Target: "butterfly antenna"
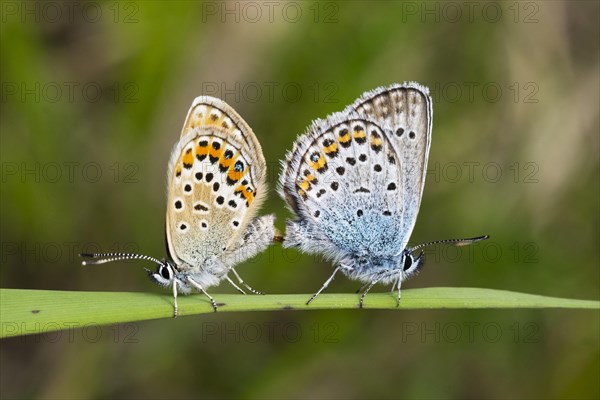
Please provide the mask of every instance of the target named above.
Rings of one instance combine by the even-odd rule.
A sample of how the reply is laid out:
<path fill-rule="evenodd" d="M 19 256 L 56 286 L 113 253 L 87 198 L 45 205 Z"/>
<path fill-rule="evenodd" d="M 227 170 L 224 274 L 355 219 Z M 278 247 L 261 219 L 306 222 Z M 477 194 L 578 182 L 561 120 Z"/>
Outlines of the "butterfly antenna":
<path fill-rule="evenodd" d="M 130 253 L 81 253 L 79 257 L 90 259 L 82 261 L 82 265 L 97 265 L 116 261 L 125 260 L 146 260 L 151 261 L 161 266 L 164 263 L 159 260 L 150 256 L 143 255 Z"/>
<path fill-rule="evenodd" d="M 455 239 L 451 239 L 439 240 L 421 244 L 407 249 L 411 253 L 416 250 L 425 247 L 438 244 L 451 244 L 458 247 L 469 245 L 489 238 L 489 235 L 486 235 L 473 238 Z"/>

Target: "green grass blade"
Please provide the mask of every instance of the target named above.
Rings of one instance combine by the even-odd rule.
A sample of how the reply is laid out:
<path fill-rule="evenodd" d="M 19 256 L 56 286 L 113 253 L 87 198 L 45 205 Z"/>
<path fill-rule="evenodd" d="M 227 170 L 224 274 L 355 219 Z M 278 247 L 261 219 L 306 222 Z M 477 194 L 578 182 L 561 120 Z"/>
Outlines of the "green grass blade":
<path fill-rule="evenodd" d="M 172 296 L 153 293 L 52 291 L 42 290 L 0 289 L 1 338 L 89 326 L 121 323 L 172 317 Z M 488 289 L 468 288 L 424 288 L 403 290 L 400 309 L 432 309 L 503 308 L 561 308 L 600 309 L 600 301 L 567 299 Z M 218 312 L 251 311 L 338 309 L 358 309 L 359 294 L 322 294 L 309 306 L 304 305 L 310 294 L 253 295 L 229 294 L 213 294 L 220 307 Z M 212 309 L 204 295 L 179 296 L 180 316 L 213 313 Z M 397 309 L 395 294 L 385 293 L 374 293 L 366 296 L 365 309 Z"/>

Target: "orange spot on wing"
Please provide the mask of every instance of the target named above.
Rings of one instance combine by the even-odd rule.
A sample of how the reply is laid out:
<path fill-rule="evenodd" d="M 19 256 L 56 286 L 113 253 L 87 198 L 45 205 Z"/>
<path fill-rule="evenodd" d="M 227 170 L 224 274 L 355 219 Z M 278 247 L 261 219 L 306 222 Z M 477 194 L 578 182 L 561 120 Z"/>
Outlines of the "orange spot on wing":
<path fill-rule="evenodd" d="M 223 156 L 219 161 L 220 167 L 224 169 L 229 169 L 235 162 L 235 161 L 240 153 L 235 153 L 231 158 L 227 159 L 224 157 L 224 153 Z"/>
<path fill-rule="evenodd" d="M 212 145 L 212 143 L 208 145 L 209 151 L 209 155 L 214 158 L 221 159 L 222 154 L 224 150 L 224 144 L 222 143 L 219 148 L 220 149 L 215 149 Z"/>
<path fill-rule="evenodd" d="M 310 186 L 310 184 L 308 180 L 304 180 L 299 186 L 302 190 L 306 191 L 309 190 Z"/>
<path fill-rule="evenodd" d="M 247 170 L 247 169 L 242 170 L 244 171 L 239 172 L 234 169 L 234 166 L 231 166 L 228 172 L 228 180 L 234 182 L 236 182 L 242 178 L 245 174 Z"/>
<path fill-rule="evenodd" d="M 254 194 L 253 192 L 251 193 L 245 192 L 248 194 L 246 195 L 245 195 L 248 207 L 249 206 L 252 204 L 254 198 Z"/>
<path fill-rule="evenodd" d="M 201 156 L 206 156 L 208 153 L 208 146 L 203 146 L 197 145 L 195 150 L 196 152 L 196 156 L 199 158 L 203 157 Z"/>
<path fill-rule="evenodd" d="M 336 144 L 335 142 L 330 145 L 324 148 L 324 150 L 327 154 L 334 153 L 336 152 L 338 148 L 337 143 Z"/>
<path fill-rule="evenodd" d="M 320 170 L 326 165 L 326 161 L 323 155 L 321 153 L 318 160 L 310 163 L 312 169 L 316 170 Z"/>
<path fill-rule="evenodd" d="M 362 139 L 366 138 L 366 136 L 365 131 L 361 129 L 362 130 L 354 131 L 353 136 L 356 139 Z"/>
<path fill-rule="evenodd" d="M 249 192 L 247 187 L 243 185 L 241 185 L 236 188 L 235 193 L 237 194 L 241 193 L 243 197 L 244 197 L 246 201 L 248 206 L 250 206 L 253 201 L 254 197 L 254 193 L 251 189 Z"/>
<path fill-rule="evenodd" d="M 194 156 L 192 153 L 192 149 L 190 148 L 186 150 L 183 156 L 182 160 L 184 168 L 191 168 L 191 167 L 193 164 Z"/>

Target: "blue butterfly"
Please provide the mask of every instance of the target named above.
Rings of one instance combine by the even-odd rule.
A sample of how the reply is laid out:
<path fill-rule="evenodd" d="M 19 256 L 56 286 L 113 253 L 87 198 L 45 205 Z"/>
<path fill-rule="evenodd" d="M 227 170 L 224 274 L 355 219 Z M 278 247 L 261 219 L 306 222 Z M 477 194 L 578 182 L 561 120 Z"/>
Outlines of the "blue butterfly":
<path fill-rule="evenodd" d="M 432 127 L 432 102 L 427 88 L 417 83 L 404 83 L 368 91 L 343 111 L 313 122 L 306 133 L 299 136 L 283 164 L 279 192 L 297 217 L 295 221 L 287 221 L 284 248 L 294 247 L 304 252 L 321 254 L 336 265 L 334 272 L 307 304 L 313 301 L 330 283 L 338 271 L 364 284 L 359 305 L 363 307 L 364 297 L 376 283 L 391 284 L 397 289 L 399 305 L 401 296 L 401 283 L 419 270 L 424 261 L 423 252 L 414 253 L 422 247 L 439 243 L 450 243 L 460 246 L 488 238 L 488 236 L 466 239 L 453 239 L 431 242 L 412 247 L 406 247 L 415 224 L 424 188 Z"/>

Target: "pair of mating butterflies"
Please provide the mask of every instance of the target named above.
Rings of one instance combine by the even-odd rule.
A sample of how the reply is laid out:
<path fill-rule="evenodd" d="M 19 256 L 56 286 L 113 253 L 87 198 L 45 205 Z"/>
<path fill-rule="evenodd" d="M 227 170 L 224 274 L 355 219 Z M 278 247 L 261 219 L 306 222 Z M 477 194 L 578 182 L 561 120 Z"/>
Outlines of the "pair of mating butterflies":
<path fill-rule="evenodd" d="M 424 187 L 428 155 L 431 142 L 432 105 L 427 88 L 415 83 L 404 83 L 367 92 L 343 111 L 313 122 L 305 134 L 299 136 L 287 156 L 280 179 L 280 193 L 297 217 L 296 221 L 287 221 L 283 247 L 295 247 L 304 252 L 321 254 L 335 264 L 334 272 L 307 304 L 316 298 L 328 285 L 338 271 L 364 284 L 360 302 L 361 308 L 366 294 L 376 283 L 391 284 L 397 289 L 399 303 L 401 282 L 416 272 L 423 263 L 423 252 L 416 256 L 415 251 L 425 246 L 438 243 L 469 244 L 487 237 L 438 241 L 411 247 L 406 247 L 416 220 Z M 233 274 L 241 286 L 254 293 L 258 293 L 243 282 L 235 270 L 235 265 L 254 256 L 280 238 L 274 226 L 274 215 L 255 216 L 266 195 L 266 164 L 260 144 L 248 124 L 226 103 L 216 98 L 201 96 L 194 100 L 186 118 L 181 135 L 172 152 L 168 167 L 168 194 L 166 220 L 166 238 L 169 259 L 163 261 L 144 255 L 116 253 L 84 254 L 84 265 L 131 259 L 150 260 L 158 265 L 156 272 L 147 270 L 151 279 L 161 286 L 172 286 L 174 300 L 174 316 L 178 313 L 177 292 L 189 293 L 194 289 L 206 294 L 216 312 L 218 306 L 205 289 L 227 279 L 239 292 L 245 293 L 228 275 Z"/>

